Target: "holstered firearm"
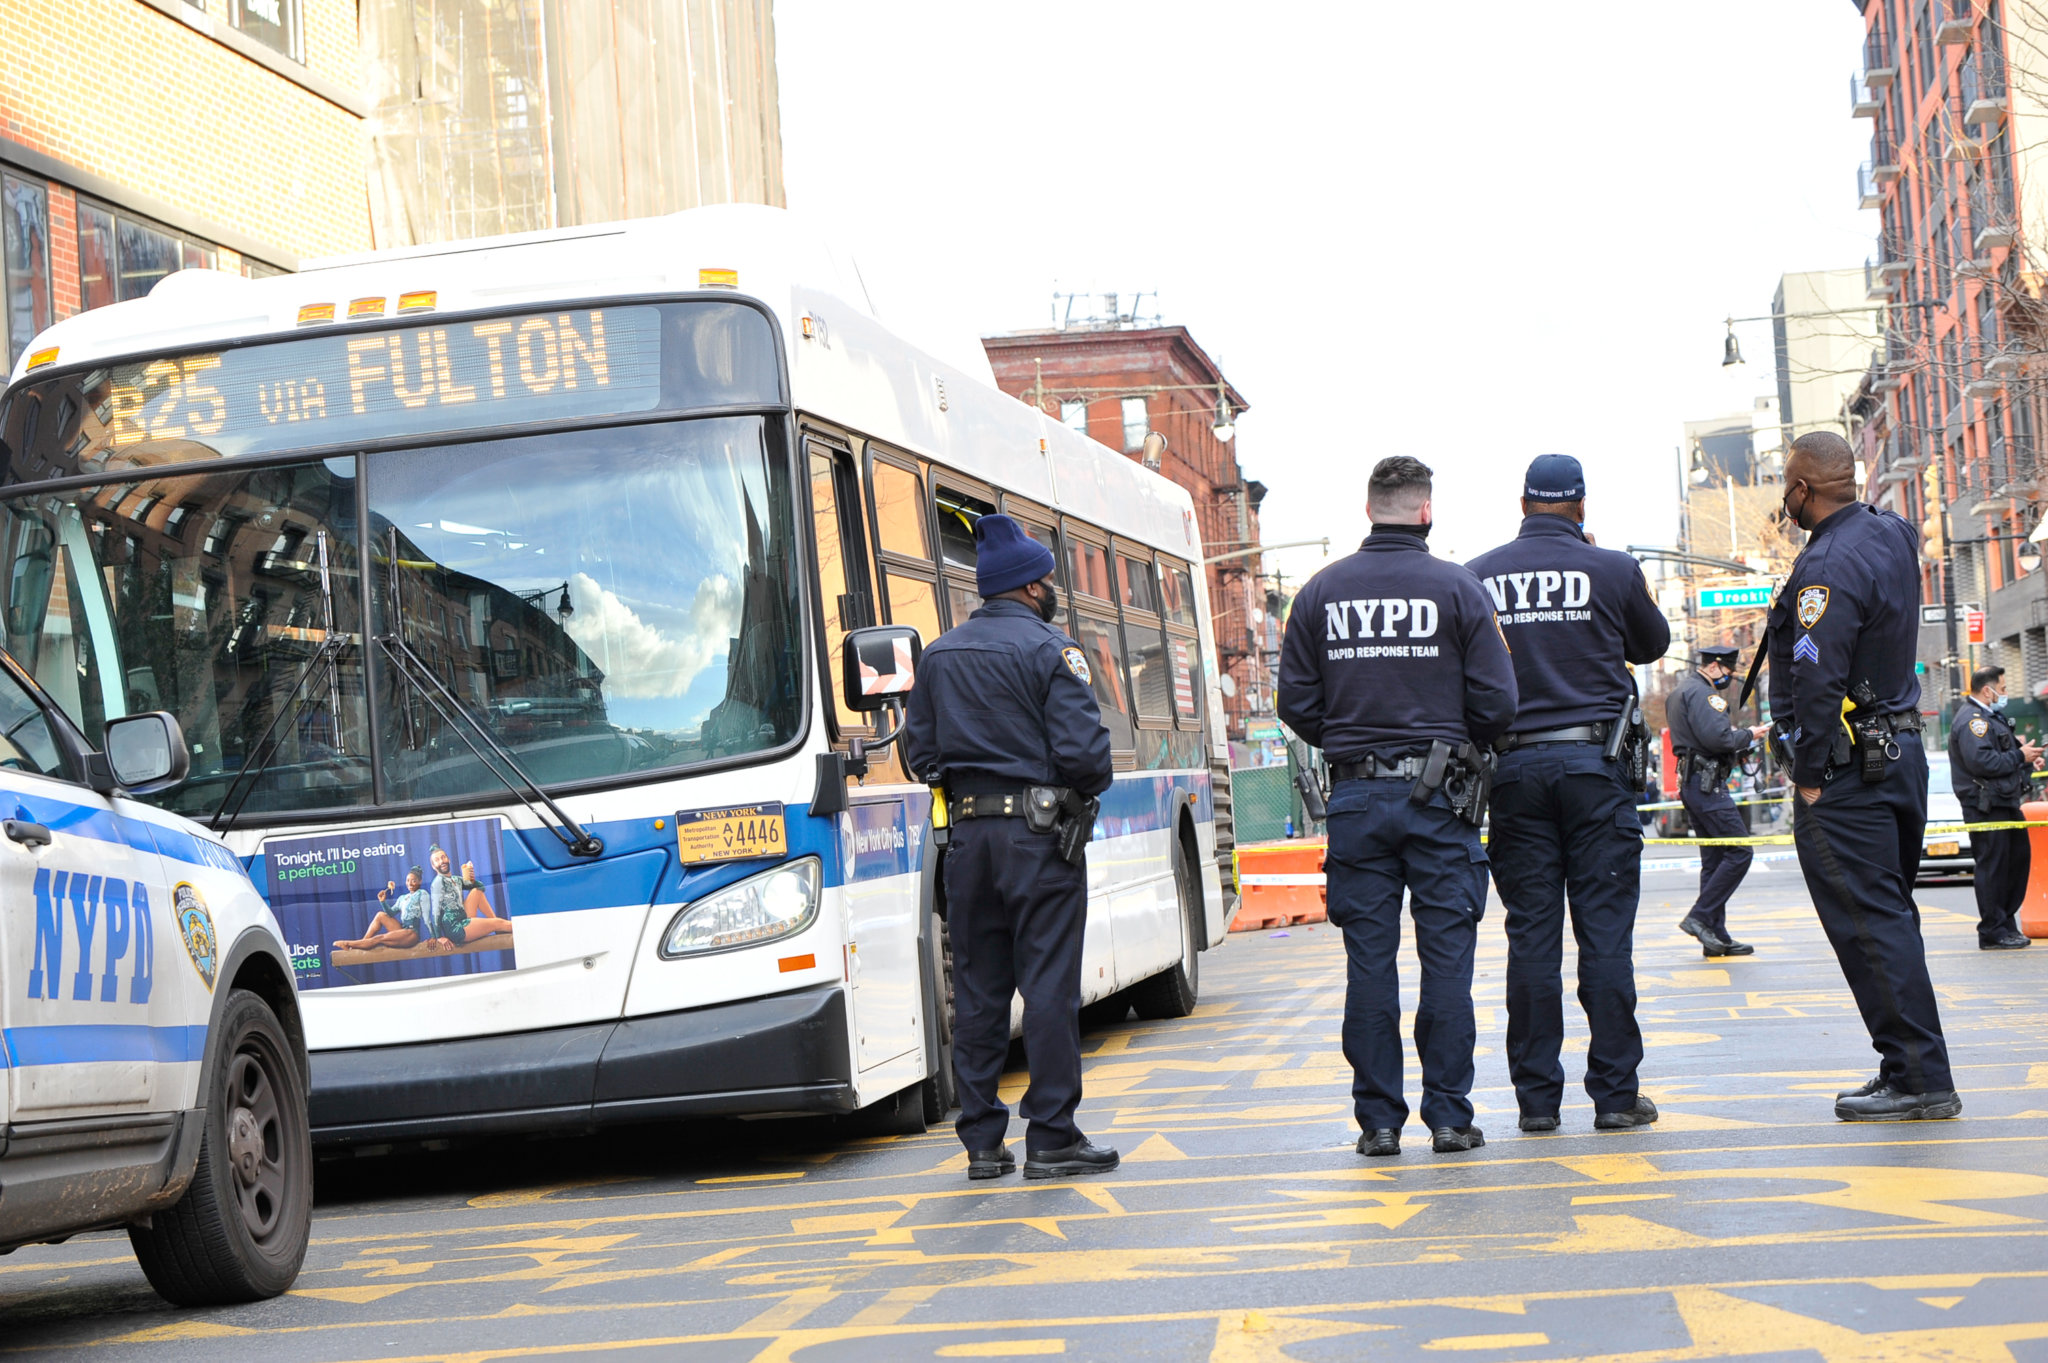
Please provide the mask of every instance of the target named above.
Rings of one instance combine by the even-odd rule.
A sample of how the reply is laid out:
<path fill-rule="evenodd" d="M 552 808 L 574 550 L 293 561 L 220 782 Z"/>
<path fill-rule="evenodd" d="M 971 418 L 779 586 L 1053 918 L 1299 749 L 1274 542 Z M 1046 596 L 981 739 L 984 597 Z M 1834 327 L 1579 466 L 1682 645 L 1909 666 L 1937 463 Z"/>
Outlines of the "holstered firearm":
<path fill-rule="evenodd" d="M 1099 813 L 1100 801 L 1098 797 L 1082 797 L 1073 789 L 1065 788 L 1059 807 L 1059 816 L 1053 828 L 1058 856 L 1069 865 L 1083 865 L 1087 846 L 1092 839 L 1096 819 Z"/>
<path fill-rule="evenodd" d="M 1454 750 L 1446 740 L 1432 740 L 1423 770 L 1408 796 L 1413 804 L 1427 805 L 1440 789 L 1457 816 L 1476 827 L 1484 822 L 1492 784 L 1495 758 L 1491 751 L 1469 742 Z"/>
<path fill-rule="evenodd" d="M 1605 760 L 1621 762 L 1631 788 L 1640 789 L 1646 780 L 1650 735 L 1638 696 L 1631 695 L 1617 718 L 1610 723 L 1610 732 L 1603 750 Z"/>
<path fill-rule="evenodd" d="M 1850 689 L 1849 697 L 1855 708 L 1844 717 L 1854 736 L 1854 747 L 1861 778 L 1868 785 L 1884 780 L 1888 757 L 1897 757 L 1897 747 L 1889 720 L 1876 713 L 1876 696 L 1870 683 L 1866 678 Z"/>

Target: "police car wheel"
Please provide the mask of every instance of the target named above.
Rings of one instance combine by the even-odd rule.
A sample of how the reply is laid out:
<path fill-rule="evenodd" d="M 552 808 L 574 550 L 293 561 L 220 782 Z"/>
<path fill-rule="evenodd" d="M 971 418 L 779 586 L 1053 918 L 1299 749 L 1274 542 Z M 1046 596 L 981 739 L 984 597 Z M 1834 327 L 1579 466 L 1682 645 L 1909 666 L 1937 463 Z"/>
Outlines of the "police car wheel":
<path fill-rule="evenodd" d="M 129 1228 L 130 1241 L 149 1282 L 164 1298 L 184 1306 L 224 1304 L 278 1296 L 296 1279 L 308 1244 L 312 1193 L 310 1137 L 303 1076 L 271 1007 L 255 994 L 238 989 L 229 996 L 218 1023 L 220 1038 L 210 1079 L 201 1148 L 193 1178 L 180 1202 L 154 1215 L 152 1226 Z"/>
<path fill-rule="evenodd" d="M 1130 990 L 1131 1002 L 1140 1019 L 1163 1020 L 1187 1017 L 1194 1011 L 1198 999 L 1200 926 L 1199 897 L 1191 860 L 1178 836 L 1173 842 L 1173 870 L 1181 921 L 1181 958 L 1166 971 L 1139 983 Z"/>

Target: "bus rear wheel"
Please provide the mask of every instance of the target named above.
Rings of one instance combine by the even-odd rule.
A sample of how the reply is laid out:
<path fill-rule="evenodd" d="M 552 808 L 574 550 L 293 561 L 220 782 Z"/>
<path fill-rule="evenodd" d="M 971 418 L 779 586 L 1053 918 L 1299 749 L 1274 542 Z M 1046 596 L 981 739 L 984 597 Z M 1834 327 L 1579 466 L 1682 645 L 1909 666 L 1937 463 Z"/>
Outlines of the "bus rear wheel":
<path fill-rule="evenodd" d="M 1176 836 L 1173 845 L 1173 876 L 1177 894 L 1182 942 L 1179 960 L 1170 969 L 1137 984 L 1129 991 L 1131 1003 L 1140 1019 L 1159 1020 L 1185 1018 L 1195 1010 L 1199 994 L 1200 902 L 1191 859 L 1184 840 Z"/>
<path fill-rule="evenodd" d="M 933 913 L 928 918 L 925 949 L 927 992 L 927 1053 L 929 1073 L 918 1087 L 925 1122 L 930 1125 L 942 1124 L 957 1104 L 957 1085 L 953 1061 L 953 961 L 949 931 L 944 919 Z"/>

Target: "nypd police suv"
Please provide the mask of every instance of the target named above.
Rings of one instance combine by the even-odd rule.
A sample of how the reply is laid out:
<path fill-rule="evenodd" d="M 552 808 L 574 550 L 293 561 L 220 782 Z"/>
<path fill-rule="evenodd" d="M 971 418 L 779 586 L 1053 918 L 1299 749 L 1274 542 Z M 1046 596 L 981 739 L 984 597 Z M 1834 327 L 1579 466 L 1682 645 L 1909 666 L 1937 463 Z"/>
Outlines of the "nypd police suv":
<path fill-rule="evenodd" d="M 12 659 L 0 653 L 0 999 L 0 1251 L 92 1230 L 125 1227 L 147 1278 L 167 1299 L 189 1305 L 243 1301 L 280 1294 L 294 1281 L 305 1251 L 310 1221 L 311 1163 L 306 1103 L 307 1062 L 289 958 L 274 919 L 234 855 L 194 823 L 128 798 L 170 788 L 184 779 L 189 755 L 175 719 L 158 711 L 108 722 L 103 752 L 96 752 Z"/>

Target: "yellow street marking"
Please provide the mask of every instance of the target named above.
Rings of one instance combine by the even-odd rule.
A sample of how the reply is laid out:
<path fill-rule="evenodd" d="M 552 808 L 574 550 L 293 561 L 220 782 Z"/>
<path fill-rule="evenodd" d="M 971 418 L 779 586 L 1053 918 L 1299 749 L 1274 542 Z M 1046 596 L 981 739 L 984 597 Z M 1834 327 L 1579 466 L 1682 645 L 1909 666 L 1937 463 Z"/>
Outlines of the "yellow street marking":
<path fill-rule="evenodd" d="M 1664 1176 L 1647 1158 L 1636 1154 L 1617 1154 L 1556 1159 L 1556 1163 L 1573 1172 L 1602 1183 L 1658 1182 Z"/>
<path fill-rule="evenodd" d="M 268 1332 L 239 1327 L 203 1320 L 183 1320 L 118 1336 L 108 1342 L 147 1343 L 254 1336 Z"/>
<path fill-rule="evenodd" d="M 945 1283 L 894 1288 L 887 1292 L 877 1301 L 854 1315 L 848 1323 L 853 1327 L 877 1327 L 897 1324 L 917 1306 L 929 1300 L 945 1288 Z"/>
<path fill-rule="evenodd" d="M 617 1184 L 632 1181 L 625 1177 L 607 1177 L 553 1184 L 540 1187 L 512 1190 L 482 1195 L 468 1199 L 467 1206 L 479 1210 L 494 1210 L 529 1205 L 546 1200 L 558 1193 Z"/>
<path fill-rule="evenodd" d="M 1070 1184 L 1070 1189 L 1087 1201 L 1116 1216 L 1128 1215 L 1127 1211 L 1117 1200 L 1109 1188 L 1097 1184 L 1083 1183 Z"/>
<path fill-rule="evenodd" d="M 1916 1299 L 1922 1303 L 1944 1310 L 1949 1309 L 1963 1300 L 1963 1296 L 1946 1296 L 1940 1297 L 1924 1296 Z"/>
<path fill-rule="evenodd" d="M 1703 1248 L 1715 1244 L 1713 1240 L 1632 1216 L 1618 1214 L 1574 1217 L 1578 1231 L 1529 1248 L 1556 1253 L 1585 1254 L 1624 1253 L 1647 1250 Z"/>
<path fill-rule="evenodd" d="M 295 1288 L 289 1294 L 294 1296 L 356 1304 L 364 1304 L 380 1300 L 408 1290 L 418 1284 L 399 1284 L 386 1286 L 374 1285 L 333 1288 Z"/>
<path fill-rule="evenodd" d="M 1672 1199 L 1676 1194 L 1666 1193 L 1651 1193 L 1647 1194 L 1627 1194 L 1574 1196 L 1571 1200 L 1572 1206 L 1591 1205 L 1598 1205 Z"/>
<path fill-rule="evenodd" d="M 879 1232 L 890 1228 L 906 1214 L 905 1210 L 900 1209 L 892 1211 L 883 1210 L 835 1215 L 792 1218 L 792 1233 L 799 1235 L 831 1235 L 849 1231 Z"/>
<path fill-rule="evenodd" d="M 1544 1346 L 1550 1343 L 1549 1335 L 1539 1332 L 1454 1336 L 1442 1337 L 1430 1340 L 1421 1345 L 1422 1349 L 1434 1351 L 1467 1351 Z"/>
<path fill-rule="evenodd" d="M 1060 1355 L 1066 1353 L 1066 1341 L 1062 1338 L 1048 1339 L 978 1342 L 940 1346 L 935 1352 L 938 1357 L 1012 1357 Z"/>
<path fill-rule="evenodd" d="M 1287 1352 L 1290 1345 L 1353 1334 L 1399 1328 L 1384 1324 L 1311 1319 L 1289 1316 L 1270 1316 L 1258 1311 L 1248 1311 L 1240 1319 L 1227 1316 L 1218 1319 L 1209 1363 L 1293 1363 L 1295 1356 Z"/>
<path fill-rule="evenodd" d="M 1142 1142 L 1129 1153 L 1121 1156 L 1121 1162 L 1128 1163 L 1187 1160 L 1191 1158 L 1165 1139 L 1164 1135 L 1154 1134 Z"/>
<path fill-rule="evenodd" d="M 606 1249 L 637 1237 L 637 1232 L 620 1234 L 580 1237 L 553 1236 L 544 1238 L 478 1246 L 477 1249 L 531 1249 L 562 1252 L 591 1252 Z"/>
<path fill-rule="evenodd" d="M 802 1179 L 805 1175 L 804 1171 L 777 1172 L 715 1177 L 694 1180 L 698 1185 L 719 1185 L 767 1182 Z"/>
<path fill-rule="evenodd" d="M 737 1328 L 733 1333 L 739 1334 L 779 1332 L 795 1325 L 811 1312 L 835 1299 L 840 1293 L 835 1289 L 823 1287 L 810 1287 L 798 1290 Z"/>

